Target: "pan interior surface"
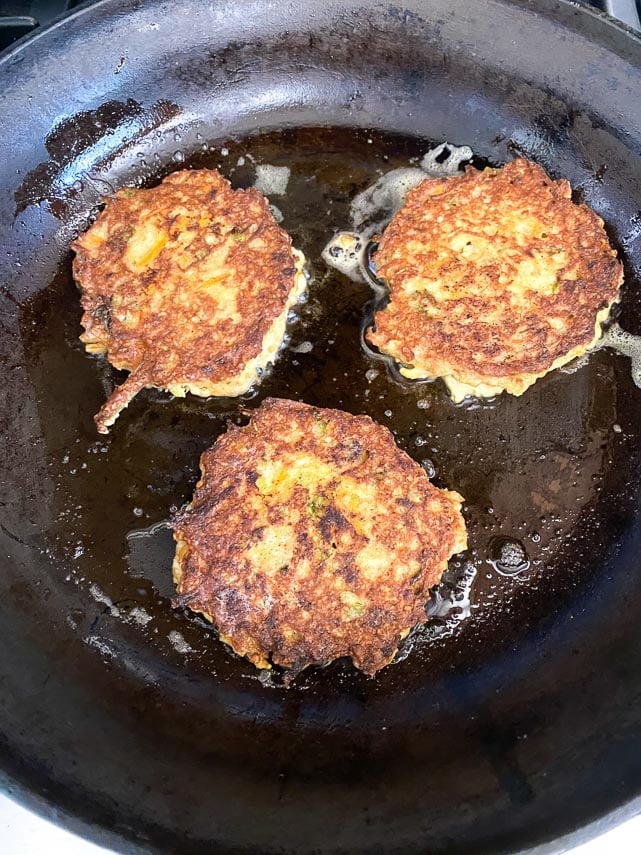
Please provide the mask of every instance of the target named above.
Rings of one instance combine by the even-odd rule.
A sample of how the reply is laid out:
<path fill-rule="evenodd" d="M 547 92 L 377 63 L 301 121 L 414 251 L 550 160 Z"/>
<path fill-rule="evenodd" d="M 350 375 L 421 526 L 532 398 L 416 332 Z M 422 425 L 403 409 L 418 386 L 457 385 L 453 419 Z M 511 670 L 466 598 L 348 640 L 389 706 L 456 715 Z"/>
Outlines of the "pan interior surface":
<path fill-rule="evenodd" d="M 321 852 L 506 852 L 542 847 L 635 798 L 641 790 L 641 668 L 639 554 L 641 392 L 631 382 L 629 362 L 606 349 L 539 381 L 521 397 L 455 406 L 440 383 L 400 383 L 360 341 L 364 319 L 371 315 L 372 291 L 325 267 L 320 254 L 330 236 L 349 225 L 351 199 L 387 170 L 408 165 L 441 141 L 472 146 L 478 166 L 501 164 L 518 153 L 533 158 L 601 214 L 627 268 L 619 323 L 634 334 L 641 331 L 638 266 L 641 259 L 641 119 L 631 110 L 641 77 L 641 48 L 633 39 L 565 3 L 437 2 L 362 7 L 358 3 L 300 4 L 284 22 L 251 2 L 211 7 L 185 1 L 178 4 L 103 2 L 10 54 L 0 66 L 0 152 L 9 177 L 0 205 L 4 394 L 1 616 L 0 760 L 10 790 L 122 851 Z M 453 562 L 431 606 L 435 620 L 412 635 L 398 662 L 369 680 L 344 662 L 302 673 L 287 690 L 229 651 L 205 622 L 171 606 L 173 542 L 166 521 L 193 494 L 200 452 L 268 395 L 372 415 L 442 485 L 464 495 L 470 549 Z M 80 306 L 70 271 L 69 241 L 94 218 L 102 195 L 124 184 L 152 185 L 176 168 L 215 166 L 238 187 L 251 186 L 261 164 L 290 169 L 285 193 L 270 197 L 293 240 L 309 260 L 312 283 L 284 351 L 255 394 L 239 399 L 175 399 L 154 390 L 140 394 L 106 437 L 97 436 L 92 417 L 121 375 L 85 353 L 79 338 Z M 85 76 L 76 93 L 59 87 L 64 69 L 81 67 Z M 573 46 L 573 73 L 555 57 L 569 38 Z M 59 65 L 41 67 L 45 48 Z"/>

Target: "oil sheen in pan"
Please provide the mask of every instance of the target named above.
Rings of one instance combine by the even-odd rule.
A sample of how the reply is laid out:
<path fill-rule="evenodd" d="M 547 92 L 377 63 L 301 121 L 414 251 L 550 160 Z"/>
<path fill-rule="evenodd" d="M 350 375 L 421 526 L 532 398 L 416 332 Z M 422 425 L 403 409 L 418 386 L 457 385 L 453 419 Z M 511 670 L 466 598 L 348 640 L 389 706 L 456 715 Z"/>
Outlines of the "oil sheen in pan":
<path fill-rule="evenodd" d="M 51 503 L 48 548 L 65 573 L 52 573 L 51 583 L 67 592 L 70 625 L 79 639 L 116 664 L 138 674 L 196 674 L 250 689 L 258 676 L 253 667 L 216 641 L 215 631 L 201 619 L 172 608 L 171 562 L 174 545 L 166 523 L 171 510 L 189 500 L 198 477 L 198 457 L 226 428 L 228 420 L 241 422 L 240 408 L 257 406 L 264 397 L 277 395 L 369 415 L 392 430 L 399 445 L 425 466 L 437 485 L 459 490 L 465 497 L 470 550 L 454 560 L 430 608 L 435 620 L 413 635 L 404 660 L 368 680 L 343 663 L 300 675 L 289 691 L 334 692 L 337 685 L 369 695 L 422 684 L 453 668 L 467 669 L 506 646 L 589 583 L 595 557 L 616 538 L 632 488 L 638 454 L 641 398 L 630 379 L 629 363 L 607 349 L 594 354 L 573 373 L 552 372 L 519 398 L 507 396 L 485 404 L 454 405 L 439 384 L 397 382 L 375 356 L 361 347 L 360 331 L 365 309 L 372 296 L 370 287 L 327 267 L 321 256 L 328 238 L 350 223 L 352 200 L 392 169 L 416 167 L 430 146 L 429 141 L 343 129 L 312 128 L 230 140 L 179 165 L 218 167 L 237 187 L 254 184 L 258 166 L 286 167 L 290 172 L 262 171 L 277 182 L 272 197 L 294 242 L 308 257 L 313 278 L 308 302 L 301 307 L 288 346 L 256 392 L 244 400 L 172 399 L 156 390 L 143 392 L 107 437 L 96 436 L 92 416 L 119 375 L 102 360 L 87 356 L 78 339 L 80 308 L 67 257 L 58 277 L 23 310 L 22 332 L 44 448 L 52 462 L 49 470 Z M 518 573 L 504 574 L 496 564 L 496 537 L 520 544 L 526 557 Z"/>

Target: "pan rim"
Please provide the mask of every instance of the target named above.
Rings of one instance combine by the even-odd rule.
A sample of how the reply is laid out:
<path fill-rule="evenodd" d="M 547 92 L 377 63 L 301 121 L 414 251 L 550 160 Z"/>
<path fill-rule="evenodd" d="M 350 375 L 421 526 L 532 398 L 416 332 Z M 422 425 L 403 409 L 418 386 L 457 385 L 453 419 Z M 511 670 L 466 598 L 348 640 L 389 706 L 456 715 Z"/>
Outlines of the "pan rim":
<path fill-rule="evenodd" d="M 7 65 L 20 53 L 59 28 L 101 8 L 117 4 L 120 0 L 87 0 L 69 12 L 65 12 L 57 16 L 44 27 L 38 27 L 35 32 L 28 33 L 0 52 L 0 70 Z M 641 47 L 641 33 L 623 22 L 592 6 L 577 5 L 573 0 L 548 0 L 550 4 L 576 13 L 574 22 L 580 22 L 584 16 L 591 18 L 604 28 L 604 32 L 614 29 Z M 507 4 L 526 10 L 533 5 L 531 0 L 500 0 L 503 4 Z M 580 30 L 581 24 L 573 28 L 566 20 L 563 25 L 571 29 Z M 548 17 L 551 9 L 544 12 L 533 11 Z"/>

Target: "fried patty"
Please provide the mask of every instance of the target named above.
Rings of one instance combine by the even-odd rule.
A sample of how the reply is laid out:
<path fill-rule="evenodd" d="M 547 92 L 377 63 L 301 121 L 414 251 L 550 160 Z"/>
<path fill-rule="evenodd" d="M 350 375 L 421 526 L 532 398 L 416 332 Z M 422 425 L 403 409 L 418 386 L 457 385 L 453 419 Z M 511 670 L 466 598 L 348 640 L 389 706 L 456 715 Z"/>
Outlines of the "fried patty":
<path fill-rule="evenodd" d="M 399 363 L 401 373 L 410 378 L 443 378 L 455 401 L 467 396 L 490 397 L 504 390 L 518 396 L 541 376 L 589 350 L 602 335 L 601 325 L 619 295 L 623 269 L 608 241 L 602 220 L 586 205 L 572 203 L 569 182 L 551 179 L 540 166 L 520 158 L 500 169 L 478 170 L 470 166 L 461 176 L 443 179 L 428 178 L 407 194 L 406 202 L 386 228 L 373 259 L 378 276 L 390 287 L 390 303 L 375 315 L 375 331 L 368 331 L 367 339 Z"/>
<path fill-rule="evenodd" d="M 292 248 L 290 236 L 276 224 L 266 199 L 255 189 L 235 190 L 216 170 L 177 171 L 152 189 L 124 188 L 106 200 L 106 207 L 89 230 L 74 242 L 73 274 L 81 289 L 83 340 L 89 353 L 105 353 L 112 366 L 131 372 L 126 381 L 116 389 L 95 418 L 99 432 L 105 433 L 128 403 L 143 387 L 159 387 L 181 397 L 188 392 L 201 396 L 238 396 L 257 382 L 267 364 L 274 360 L 284 337 L 288 312 L 306 290 L 303 254 Z"/>
<path fill-rule="evenodd" d="M 466 531 L 460 508 L 463 499 L 457 493 L 433 487 L 421 466 L 397 447 L 390 432 L 369 418 L 281 399 L 267 399 L 253 414 L 247 427 L 232 427 L 201 457 L 201 476 L 191 504 L 172 520 L 177 546 L 173 569 L 180 602 L 215 624 L 222 640 L 261 669 L 273 663 L 295 671 L 312 664 L 323 665 L 339 657 L 350 657 L 356 666 L 370 675 L 389 663 L 411 627 L 426 620 L 425 605 L 430 587 L 438 583 L 450 557 L 466 547 Z"/>

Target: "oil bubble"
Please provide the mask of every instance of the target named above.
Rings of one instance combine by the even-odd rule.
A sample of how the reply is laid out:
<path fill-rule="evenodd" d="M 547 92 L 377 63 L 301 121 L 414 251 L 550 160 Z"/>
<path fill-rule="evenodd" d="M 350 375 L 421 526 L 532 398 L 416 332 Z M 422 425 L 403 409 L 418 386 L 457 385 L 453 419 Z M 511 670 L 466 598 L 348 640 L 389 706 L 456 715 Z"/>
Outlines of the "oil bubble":
<path fill-rule="evenodd" d="M 512 538 L 502 537 L 491 538 L 489 545 L 487 562 L 500 574 L 506 576 L 515 576 L 527 570 L 530 566 L 530 561 L 525 548 L 521 541 Z"/>
<path fill-rule="evenodd" d="M 433 463 L 430 459 L 424 459 L 421 463 L 421 465 L 424 470 L 429 478 L 432 479 L 436 474 L 436 469 Z"/>

